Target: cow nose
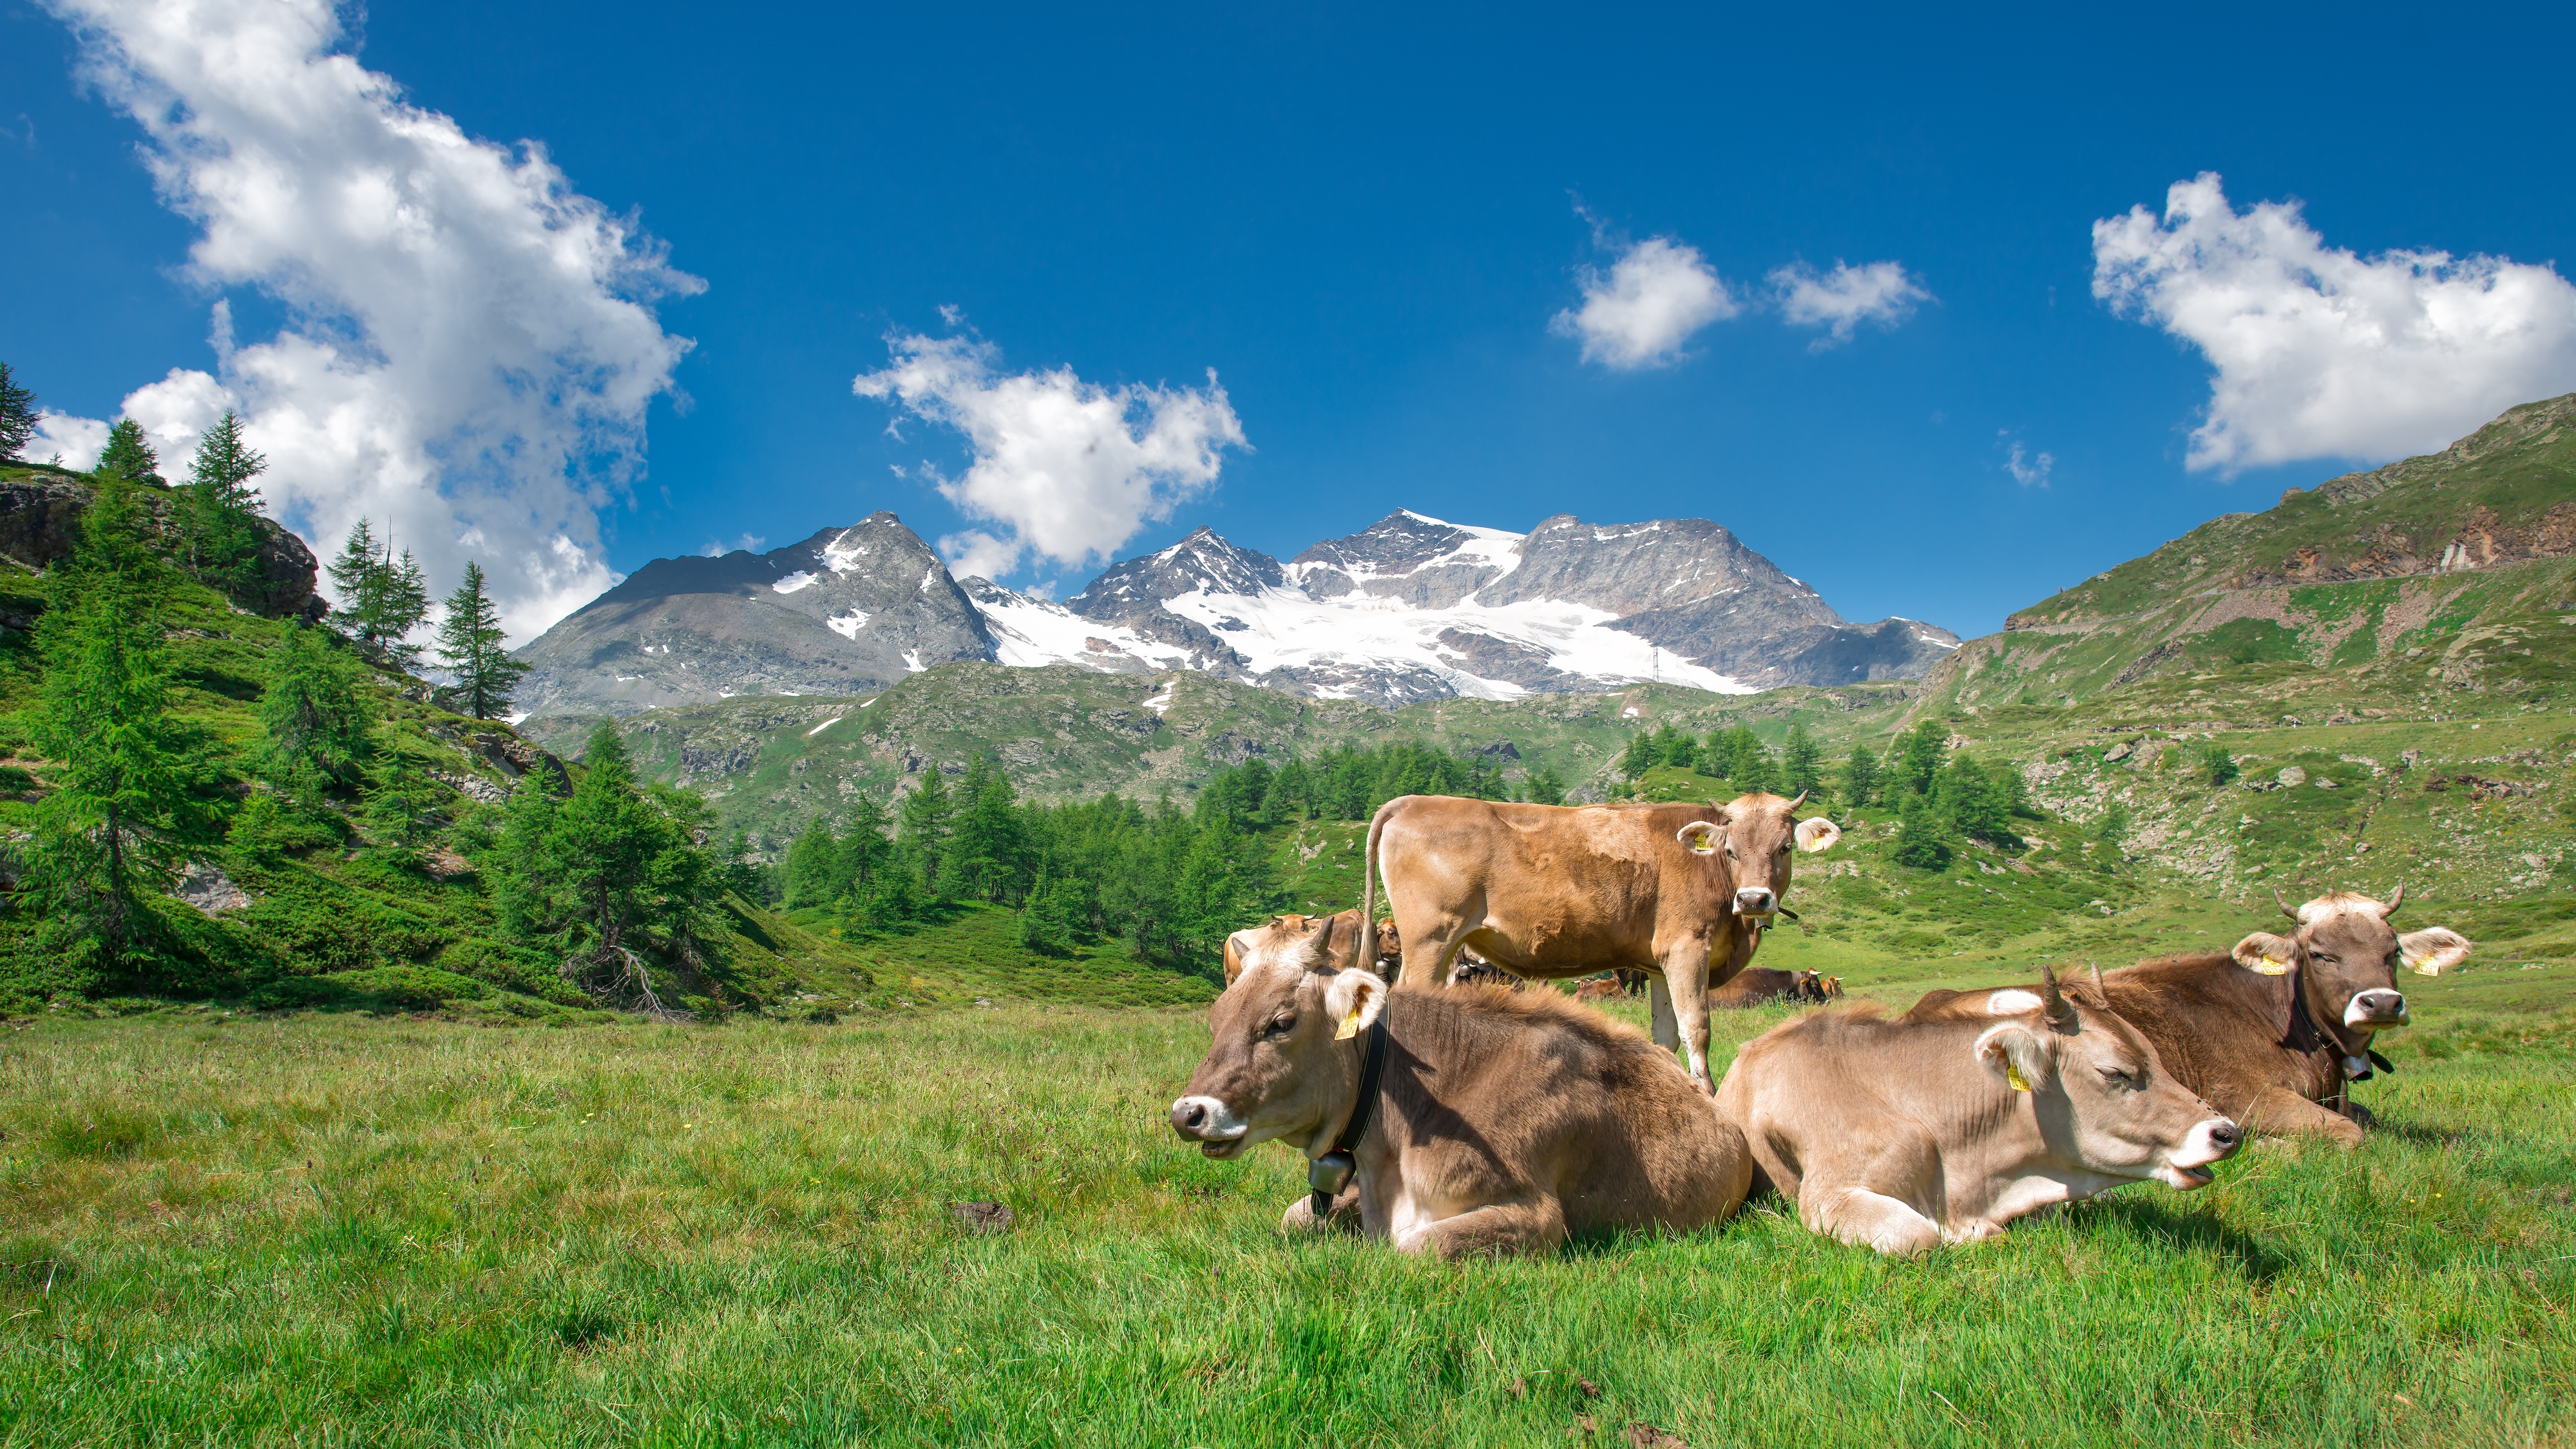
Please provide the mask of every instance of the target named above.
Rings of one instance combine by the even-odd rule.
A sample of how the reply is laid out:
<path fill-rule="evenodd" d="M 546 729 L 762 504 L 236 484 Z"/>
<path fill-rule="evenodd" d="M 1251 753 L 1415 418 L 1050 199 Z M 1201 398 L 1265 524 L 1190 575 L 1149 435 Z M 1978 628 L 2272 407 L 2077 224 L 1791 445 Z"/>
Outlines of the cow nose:
<path fill-rule="evenodd" d="M 1738 891 L 1736 895 L 1736 906 L 1739 912 L 1748 915 L 1769 915 L 1776 909 L 1776 896 L 1769 888 L 1749 887 Z"/>
<path fill-rule="evenodd" d="M 1196 1135 L 1206 1127 L 1208 1114 L 1205 1100 L 1185 1097 L 1175 1101 L 1170 1113 L 1170 1120 L 1176 1131 L 1186 1134 Z"/>
<path fill-rule="evenodd" d="M 2351 1002 L 2352 1014 L 2360 1019 L 2380 1022 L 2402 1020 L 2406 1015 L 2406 1002 L 2401 992 L 2385 989 L 2375 989 L 2357 993 Z"/>
<path fill-rule="evenodd" d="M 2209 1139 L 2214 1146 L 2224 1151 L 2233 1151 L 2242 1142 L 2242 1131 L 2233 1121 L 2222 1119 L 2212 1125 L 2209 1130 Z"/>

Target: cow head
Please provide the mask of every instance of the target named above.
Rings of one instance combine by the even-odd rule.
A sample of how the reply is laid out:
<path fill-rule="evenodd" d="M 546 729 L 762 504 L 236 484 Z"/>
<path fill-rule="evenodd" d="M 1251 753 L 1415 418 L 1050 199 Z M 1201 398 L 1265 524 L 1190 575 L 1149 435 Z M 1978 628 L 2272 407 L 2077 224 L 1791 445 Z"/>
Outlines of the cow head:
<path fill-rule="evenodd" d="M 2209 1183 L 2211 1165 L 2233 1153 L 2243 1138 L 2237 1124 L 2219 1114 L 2164 1070 L 2152 1044 L 2111 1008 L 2099 987 L 2080 1001 L 2044 964 L 2040 990 L 1999 990 L 1988 995 L 1985 1008 L 1998 1021 L 1975 1038 L 1974 1051 L 1980 1067 L 2002 1086 L 2031 1096 L 2049 1153 L 2064 1167 L 2127 1180 L 2154 1178 L 2182 1191 Z"/>
<path fill-rule="evenodd" d="M 2399 966 L 2432 976 L 2466 958 L 2472 949 L 2469 940 L 2446 928 L 2431 927 L 2399 935 L 2388 922 L 2404 899 L 2401 883 L 2385 904 L 2357 893 L 2334 891 L 2295 908 L 2280 900 L 2282 912 L 2297 923 L 2293 935 L 2253 932 L 2234 946 L 2233 957 L 2243 967 L 2269 976 L 2295 973 L 2310 1014 L 2351 1061 L 2363 1061 L 2374 1032 L 2408 1022 L 2407 1003 L 2396 982 Z M 2366 1063 L 2355 1075 L 2367 1075 Z"/>
<path fill-rule="evenodd" d="M 1229 987 L 1251 962 L 1300 943 L 1329 919 L 1299 914 L 1280 914 L 1263 924 L 1229 933 L 1221 949 L 1225 982 Z M 1375 961 L 1382 966 L 1401 961 L 1400 939 L 1393 921 L 1384 921 L 1377 926 Z M 1356 936 L 1345 935 L 1337 938 L 1335 965 L 1350 965 L 1351 948 L 1356 945 Z M 1342 914 L 1355 921 L 1356 911 Z"/>
<path fill-rule="evenodd" d="M 1800 822 L 1793 813 L 1807 796 L 1805 791 L 1791 800 L 1765 793 L 1750 793 L 1718 806 L 1719 821 L 1696 821 L 1677 832 L 1679 842 L 1697 855 L 1721 855 L 1735 886 L 1732 905 L 1739 917 L 1767 923 L 1779 909 L 1789 889 L 1795 853 L 1822 853 L 1839 841 L 1840 828 L 1820 815 Z"/>
<path fill-rule="evenodd" d="M 1347 1112 L 1357 1086 L 1360 1054 L 1352 1040 L 1382 1013 L 1389 987 L 1370 971 L 1335 965 L 1336 920 L 1330 919 L 1290 948 L 1267 952 L 1247 961 L 1243 973 L 1218 999 L 1211 1012 L 1213 1044 L 1169 1115 L 1174 1130 L 1212 1158 L 1232 1159 L 1256 1143 L 1283 1138 L 1320 1152 Z"/>

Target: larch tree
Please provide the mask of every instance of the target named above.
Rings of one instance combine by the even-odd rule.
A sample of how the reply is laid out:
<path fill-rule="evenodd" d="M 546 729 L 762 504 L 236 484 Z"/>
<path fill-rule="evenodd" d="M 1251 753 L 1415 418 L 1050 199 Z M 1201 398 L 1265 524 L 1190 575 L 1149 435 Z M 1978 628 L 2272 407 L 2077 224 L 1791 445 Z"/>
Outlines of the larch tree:
<path fill-rule="evenodd" d="M 446 616 L 439 627 L 438 656 L 456 676 L 454 693 L 459 705 L 476 719 L 491 719 L 505 712 L 520 681 L 532 666 L 508 656 L 496 605 L 491 601 L 479 563 L 467 562 L 461 584 L 446 600 Z"/>
<path fill-rule="evenodd" d="M 259 594 L 262 582 L 258 561 L 263 539 L 258 513 L 261 493 L 250 482 L 266 468 L 264 456 L 246 446 L 239 415 L 228 409 L 198 446 L 180 502 L 180 530 L 190 571 L 202 582 L 247 602 Z"/>
<path fill-rule="evenodd" d="M 130 418 L 121 418 L 111 425 L 107 441 L 92 475 L 101 478 L 118 478 L 131 482 L 161 486 L 164 482 L 157 472 L 158 458 L 138 422 Z"/>
<path fill-rule="evenodd" d="M 8 364 L 0 361 L 0 463 L 21 461 L 24 448 L 34 440 L 38 424 L 34 392 L 16 382 Z"/>

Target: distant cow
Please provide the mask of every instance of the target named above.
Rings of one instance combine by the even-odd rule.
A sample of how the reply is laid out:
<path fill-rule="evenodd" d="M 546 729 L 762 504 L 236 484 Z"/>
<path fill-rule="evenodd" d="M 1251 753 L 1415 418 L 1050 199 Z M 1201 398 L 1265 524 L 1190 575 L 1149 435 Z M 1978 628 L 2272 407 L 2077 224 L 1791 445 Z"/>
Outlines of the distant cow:
<path fill-rule="evenodd" d="M 1686 1046 L 1692 1079 L 1713 1091 L 1707 1067 L 1706 990 L 1746 966 L 1790 885 L 1793 848 L 1822 852 L 1839 839 L 1839 827 L 1821 817 L 1797 821 L 1798 799 L 1750 793 L 1724 805 L 1543 806 L 1435 796 L 1402 796 L 1379 809 L 1367 834 L 1362 912 L 1372 912 L 1380 871 L 1403 940 L 1406 980 L 1444 982 L 1457 952 L 1470 946 L 1496 965 L 1525 978 L 1564 979 L 1615 967 L 1655 972 L 1654 1019 L 1658 1044 Z"/>
<path fill-rule="evenodd" d="M 1730 981 L 1706 993 L 1709 1009 L 1738 1009 L 1781 1002 L 1822 1005 L 1830 999 L 1827 979 L 1812 971 L 1787 971 L 1768 968 L 1749 967 L 1736 974 Z"/>
<path fill-rule="evenodd" d="M 1391 989 L 1372 973 L 1334 966 L 1331 923 L 1292 950 L 1255 958 L 1212 1008 L 1213 1045 L 1169 1115 L 1174 1129 L 1212 1158 L 1233 1159 L 1258 1142 L 1285 1139 L 1312 1161 L 1326 1158 L 1357 1113 L 1367 1113 L 1351 1153 L 1360 1228 L 1407 1251 L 1457 1255 L 1545 1251 L 1575 1232 L 1655 1226 L 1684 1229 L 1724 1220 L 1741 1204 L 1752 1175 L 1742 1136 L 1646 1037 L 1552 991 L 1513 992 L 1489 987 Z M 1381 1044 L 1379 1089 L 1371 1100 L 1360 1099 L 1372 1040 Z M 1287 1228 L 1316 1227 L 1311 1200 L 1302 1198 L 1284 1215 Z"/>
<path fill-rule="evenodd" d="M 2333 892 L 2283 912 L 2299 924 L 2291 936 L 2255 931 L 2228 953 L 2173 956 L 2110 972 L 2104 979 L 2113 1007 L 2150 1040 L 2177 1079 L 2252 1131 L 2266 1135 L 2321 1135 L 2348 1147 L 2360 1144 L 2368 1113 L 2349 1099 L 2348 1083 L 2372 1076 L 2372 1039 L 2376 1031 L 2408 1021 L 2407 1004 L 2396 983 L 2398 966 L 2432 976 L 2468 957 L 2470 941 L 2447 928 L 2430 927 L 2399 936 L 2387 922 L 2404 899 L 2401 884 L 2385 905 L 2359 893 Z M 1960 993 L 1935 991 L 1915 1008 L 1920 1012 Z"/>
<path fill-rule="evenodd" d="M 1867 1006 L 1811 1014 L 1781 1025 L 1744 1046 L 1726 1073 L 1717 1104 L 1742 1129 L 1764 1179 L 1793 1202 L 1809 1229 L 1889 1254 L 1988 1237 L 2038 1207 L 2085 1197 L 2125 1182 L 2152 1178 L 2184 1191 L 2209 1183 L 2211 1165 L 2237 1149 L 2240 1131 L 2162 1068 L 2153 1045 L 2094 993 L 2063 986 L 2044 969 L 2040 988 L 1990 991 L 1972 1013 L 1963 1001 L 1929 1018 L 1883 1019 Z"/>
<path fill-rule="evenodd" d="M 1233 932 L 1224 941 L 1222 956 L 1225 982 L 1230 986 L 1241 973 L 1250 955 L 1298 942 L 1313 934 L 1327 919 L 1339 923 L 1338 936 L 1347 961 L 1348 948 L 1354 942 L 1359 913 L 1355 908 L 1328 918 L 1296 914 L 1278 914 L 1262 925 Z M 1391 980 L 1401 961 L 1400 937 L 1393 921 L 1379 922 L 1376 929 L 1376 952 L 1370 967 Z"/>

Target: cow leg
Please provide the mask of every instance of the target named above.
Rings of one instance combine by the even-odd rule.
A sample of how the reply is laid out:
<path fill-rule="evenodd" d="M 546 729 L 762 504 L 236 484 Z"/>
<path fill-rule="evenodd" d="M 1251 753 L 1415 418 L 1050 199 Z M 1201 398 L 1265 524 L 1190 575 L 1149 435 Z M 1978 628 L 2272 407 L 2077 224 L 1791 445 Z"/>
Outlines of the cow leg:
<path fill-rule="evenodd" d="M 1320 1221 L 1313 1215 L 1311 1194 L 1300 1194 L 1282 1216 L 1281 1230 L 1289 1233 L 1309 1233 L 1323 1231 L 1359 1232 L 1361 1228 L 1358 1185 L 1355 1180 L 1334 1199 L 1325 1217 Z"/>
<path fill-rule="evenodd" d="M 1687 1055 L 1689 1075 L 1703 1093 L 1713 1096 L 1715 1089 L 1708 1066 L 1709 1027 L 1707 1009 L 1709 943 L 1703 940 L 1686 942 L 1668 953 L 1663 963 L 1662 978 L 1678 1016 L 1679 1035 Z"/>
<path fill-rule="evenodd" d="M 1543 1197 L 1530 1202 L 1493 1204 L 1410 1228 L 1396 1238 L 1396 1246 L 1406 1252 L 1433 1253 L 1450 1260 L 1472 1256 L 1499 1256 L 1550 1251 L 1561 1244 L 1568 1235 L 1561 1206 L 1554 1197 Z"/>
<path fill-rule="evenodd" d="M 1800 1193 L 1800 1218 L 1810 1229 L 1851 1245 L 1867 1246 L 1883 1254 L 1908 1256 L 1931 1251 L 1943 1242 L 1939 1226 L 1903 1201 L 1862 1187 L 1836 1187 L 1809 1179 Z"/>
<path fill-rule="evenodd" d="M 1679 1050 L 1680 1037 L 1671 993 L 1663 977 L 1658 975 L 1650 978 L 1649 995 L 1653 1042 L 1665 1050 Z"/>
<path fill-rule="evenodd" d="M 2244 1125 L 2256 1134 L 2271 1136 L 2322 1136 L 2345 1148 L 2359 1147 L 2364 1136 L 2361 1124 L 2289 1090 L 2275 1086 L 2259 1091 L 2239 1116 Z"/>
<path fill-rule="evenodd" d="M 1453 922 L 1422 933 L 1419 940 L 1409 933 L 1402 941 L 1402 964 L 1398 982 L 1428 982 L 1447 985 L 1469 929 L 1465 922 Z"/>

